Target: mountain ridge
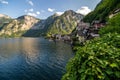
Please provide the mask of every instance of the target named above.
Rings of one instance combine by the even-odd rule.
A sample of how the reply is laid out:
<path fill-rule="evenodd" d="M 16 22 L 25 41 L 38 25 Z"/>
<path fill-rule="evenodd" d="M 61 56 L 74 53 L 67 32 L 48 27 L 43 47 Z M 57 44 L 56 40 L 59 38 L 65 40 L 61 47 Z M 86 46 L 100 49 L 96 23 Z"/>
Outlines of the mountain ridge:
<path fill-rule="evenodd" d="M 50 16 L 46 19 L 44 20 L 36 18 L 32 16 L 27 15 L 23 15 L 15 19 L 12 19 L 11 22 L 5 23 L 5 25 L 0 26 L 2 27 L 0 31 L 0 34 L 3 38 L 4 36 L 4 35 L 16 37 L 16 36 L 21 37 L 21 36 L 28 37 L 26 36 L 32 37 L 47 36 L 51 36 L 53 34 L 67 34 L 71 33 L 74 28 L 76 27 L 77 23 L 78 22 L 82 19 L 83 19 L 84 16 L 75 12 L 72 10 L 67 10 L 69 11 L 65 11 L 62 15 L 57 15 L 56 13 Z M 31 33 L 32 31 L 32 35 Z"/>
<path fill-rule="evenodd" d="M 34 24 L 38 22 L 38 21 L 40 21 L 35 18 L 30 16 L 22 16 L 26 18 L 25 19 L 21 19 L 19 18 L 13 19 L 10 21 L 6 23 L 5 22 L 6 20 L 2 22 L 4 24 L 0 26 L 1 30 L 0 28 L 0 36 L 5 37 L 13 37 L 11 36 L 16 37 L 18 37 L 22 35 L 26 30 L 29 30 L 33 25 L 34 27 Z"/>
<path fill-rule="evenodd" d="M 50 26 L 50 27 L 47 32 L 47 36 L 49 36 L 53 34 L 62 34 L 60 35 L 65 34 L 70 34 L 75 27 L 76 27 L 78 22 L 82 19 L 83 19 L 83 15 L 77 13 L 72 10 L 67 10 L 69 11 L 65 11 L 63 15 L 62 13 L 62 15 L 57 17 Z"/>
<path fill-rule="evenodd" d="M 4 14 L 0 14 L 0 18 L 4 17 L 5 18 L 12 18 L 9 16 Z"/>
<path fill-rule="evenodd" d="M 50 16 L 45 20 L 43 21 L 41 21 L 38 23 L 42 25 L 38 26 L 41 28 L 38 32 L 34 30 L 32 30 L 28 31 L 25 35 L 24 33 L 24 36 L 28 36 L 31 37 L 28 35 L 32 33 L 30 32 L 36 32 L 33 34 L 36 34 L 38 36 L 45 36 L 49 37 L 53 35 L 54 34 L 59 34 L 63 35 L 66 34 L 70 34 L 75 27 L 77 26 L 77 22 L 79 22 L 83 17 L 83 15 L 77 13 L 72 10 L 68 10 L 66 11 L 61 15 L 60 16 L 56 15 L 56 13 Z"/>

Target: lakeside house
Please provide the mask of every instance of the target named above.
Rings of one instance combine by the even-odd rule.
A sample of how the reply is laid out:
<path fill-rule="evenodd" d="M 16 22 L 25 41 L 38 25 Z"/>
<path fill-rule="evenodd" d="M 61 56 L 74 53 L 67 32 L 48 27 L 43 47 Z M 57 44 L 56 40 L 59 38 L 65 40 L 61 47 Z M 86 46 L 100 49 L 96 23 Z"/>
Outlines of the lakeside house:
<path fill-rule="evenodd" d="M 76 36 L 80 42 L 84 42 L 86 39 L 86 35 L 90 26 L 90 23 L 86 23 L 82 21 L 81 21 L 77 24 L 76 31 Z"/>
<path fill-rule="evenodd" d="M 101 28 L 105 26 L 106 24 L 105 23 L 101 23 L 100 20 L 94 20 L 91 24 L 93 28 L 94 26 L 94 30 L 95 28 L 96 30 Z"/>
<path fill-rule="evenodd" d="M 74 37 L 75 36 L 78 40 L 80 43 L 93 38 L 95 37 L 99 37 L 98 30 L 99 32 L 99 29 L 105 26 L 105 23 L 102 23 L 98 20 L 94 20 L 91 24 L 90 26 L 90 23 L 86 23 L 82 21 L 79 22 L 76 27 L 75 31 L 72 32 L 74 33 L 64 35 L 58 34 L 52 34 L 51 38 L 55 40 L 56 40 L 66 41 L 64 42 L 69 41 L 71 42 L 72 41 L 72 37 Z"/>
<path fill-rule="evenodd" d="M 76 30 L 80 30 L 87 29 L 90 27 L 90 23 L 85 23 L 82 21 L 80 21 L 77 25 Z"/>
<path fill-rule="evenodd" d="M 51 38 L 57 40 L 61 40 L 61 35 L 59 34 L 53 34 L 52 33 Z"/>
<path fill-rule="evenodd" d="M 63 41 L 71 41 L 71 36 L 69 35 L 63 35 L 62 38 Z"/>
<path fill-rule="evenodd" d="M 69 41 L 71 40 L 71 38 L 69 34 L 64 35 L 58 34 L 52 34 L 52 36 L 51 37 L 56 40 Z"/>
<path fill-rule="evenodd" d="M 94 20 L 91 24 L 90 26 L 90 23 L 86 23 L 82 21 L 78 23 L 77 27 L 76 28 L 76 36 L 80 42 L 85 42 L 83 41 L 87 40 L 91 39 L 95 37 L 99 37 L 98 30 L 99 32 L 99 29 L 105 26 L 105 23 L 101 23 L 99 20 Z"/>

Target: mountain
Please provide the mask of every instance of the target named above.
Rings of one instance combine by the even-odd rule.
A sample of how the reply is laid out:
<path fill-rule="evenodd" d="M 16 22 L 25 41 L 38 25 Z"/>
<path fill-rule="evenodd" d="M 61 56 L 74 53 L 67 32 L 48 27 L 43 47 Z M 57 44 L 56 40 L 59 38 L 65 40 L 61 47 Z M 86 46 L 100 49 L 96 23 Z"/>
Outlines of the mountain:
<path fill-rule="evenodd" d="M 44 20 L 40 20 L 34 17 L 26 15 L 22 16 L 19 17 L 15 19 L 7 18 L 7 16 L 5 16 L 1 17 L 7 19 L 3 21 L 2 24 L 4 23 L 4 25 L 1 25 L 0 32 L 0 36 L 7 37 L 15 37 L 19 36 L 18 37 L 22 36 L 27 37 L 32 37 L 47 36 L 51 36 L 53 34 L 62 34 L 60 35 L 66 34 L 70 34 L 75 27 L 77 26 L 77 22 L 78 22 L 82 19 L 83 19 L 84 16 L 75 12 L 71 10 L 67 10 L 69 11 L 65 11 L 62 15 L 60 15 L 56 13 L 53 15 Z M 10 19 L 10 21 L 7 21 L 8 20 Z M 5 22 L 6 20 L 7 22 Z"/>
<path fill-rule="evenodd" d="M 94 20 L 101 20 L 99 21 L 104 22 L 108 20 L 109 15 L 113 13 L 118 9 L 120 8 L 120 0 L 101 0 L 101 2 L 96 6 L 95 10 L 90 13 L 86 16 L 85 16 L 83 20 L 86 22 L 90 22 L 90 23 Z"/>
<path fill-rule="evenodd" d="M 54 21 L 58 16 L 55 14 L 51 16 L 44 20 L 41 20 L 37 22 L 34 26 L 36 26 L 37 29 L 32 29 L 28 30 L 25 34 L 22 35 L 25 37 L 34 37 L 45 36 L 49 27 Z"/>
<path fill-rule="evenodd" d="M 70 34 L 75 27 L 77 26 L 77 22 L 78 22 L 82 19 L 83 19 L 84 16 L 75 12 L 71 10 L 67 10 L 69 11 L 65 11 L 62 15 L 59 15 L 55 14 L 47 18 L 46 22 L 45 20 L 45 25 L 43 29 L 44 32 L 45 30 L 45 35 L 47 36 L 51 36 L 53 34 L 62 34 L 60 35 L 66 34 Z"/>
<path fill-rule="evenodd" d="M 83 19 L 84 16 L 75 12 L 71 10 L 67 10 L 69 11 L 65 11 L 62 15 L 60 15 L 56 13 L 49 17 L 45 20 L 40 20 L 37 24 L 37 25 L 39 28 L 39 30 L 30 30 L 26 32 L 23 36 L 36 37 L 39 36 L 45 36 L 49 37 L 53 34 L 62 34 L 60 35 L 66 34 L 70 34 L 75 27 L 77 26 L 77 22 L 78 22 L 82 19 Z M 34 36 L 33 35 L 34 33 Z"/>
<path fill-rule="evenodd" d="M 21 21 L 19 22 L 23 23 L 21 27 L 21 30 L 27 30 L 32 29 L 36 29 L 36 28 L 35 24 L 39 23 L 37 22 L 40 21 L 40 20 L 32 16 L 26 15 L 23 16 L 19 17 L 18 16 L 17 21 Z"/>
<path fill-rule="evenodd" d="M 18 36 L 22 36 L 22 34 L 26 32 L 28 30 L 34 27 L 34 25 L 40 20 L 31 16 L 25 15 L 20 17 L 19 17 L 16 19 L 8 19 L 10 18 L 7 19 L 6 18 L 6 16 L 1 17 L 7 20 L 4 20 L 4 21 L 0 23 L 5 24 L 1 26 L 0 32 L 0 36 L 2 36 L 6 37 L 4 36 L 8 37 L 13 36 L 11 37 Z"/>
<path fill-rule="evenodd" d="M 3 24 L 6 23 L 7 23 L 13 19 L 7 15 L 1 14 L 0 15 L 0 26 L 1 28 Z"/>
<path fill-rule="evenodd" d="M 10 16 L 4 14 L 0 14 L 0 18 L 7 18 L 5 19 L 10 18 L 12 17 L 8 17 Z"/>
<path fill-rule="evenodd" d="M 4 27 L 2 26 L 6 26 L 6 24 L 12 21 L 12 18 L 7 15 L 1 14 L 0 15 L 0 30 Z"/>

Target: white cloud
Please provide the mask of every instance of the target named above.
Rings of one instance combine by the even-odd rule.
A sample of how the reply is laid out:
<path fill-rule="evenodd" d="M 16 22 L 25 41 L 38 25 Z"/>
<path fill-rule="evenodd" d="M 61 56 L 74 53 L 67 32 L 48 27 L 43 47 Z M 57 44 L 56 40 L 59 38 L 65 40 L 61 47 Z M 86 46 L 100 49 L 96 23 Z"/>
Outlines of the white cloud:
<path fill-rule="evenodd" d="M 48 8 L 49 13 L 50 12 L 54 12 L 55 10 L 56 9 Z"/>
<path fill-rule="evenodd" d="M 39 15 L 40 13 L 41 12 L 37 11 L 36 14 Z"/>
<path fill-rule="evenodd" d="M 28 1 L 28 3 L 32 6 L 35 4 L 31 1 Z"/>
<path fill-rule="evenodd" d="M 36 17 L 38 15 L 36 13 L 32 13 L 28 12 L 27 15 L 28 15 Z"/>
<path fill-rule="evenodd" d="M 35 12 L 33 8 L 29 9 L 24 10 L 25 14 L 36 17 L 41 14 L 39 13 L 41 12 L 37 11 Z"/>
<path fill-rule="evenodd" d="M 85 15 L 86 15 L 91 12 L 91 8 L 90 10 L 87 6 L 84 6 L 82 7 L 75 12 Z"/>
<path fill-rule="evenodd" d="M 4 4 L 8 4 L 8 2 L 4 0 L 0 0 L 0 3 Z"/>
<path fill-rule="evenodd" d="M 28 10 L 31 12 L 33 12 L 35 10 L 32 8 Z"/>
<path fill-rule="evenodd" d="M 57 12 L 55 13 L 59 15 L 59 16 L 63 14 L 65 12 Z"/>

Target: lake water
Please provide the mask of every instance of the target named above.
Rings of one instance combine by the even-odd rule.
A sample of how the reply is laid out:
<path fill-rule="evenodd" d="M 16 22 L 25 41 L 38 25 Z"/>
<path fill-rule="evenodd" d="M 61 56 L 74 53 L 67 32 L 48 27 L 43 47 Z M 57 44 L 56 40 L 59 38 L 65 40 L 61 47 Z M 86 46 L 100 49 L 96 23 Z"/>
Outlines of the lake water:
<path fill-rule="evenodd" d="M 5 38 L 0 38 L 0 80 L 60 80 L 62 76 L 65 72 L 65 68 L 66 64 L 68 61 L 73 55 L 70 45 L 66 44 L 62 42 L 55 42 L 49 41 L 45 39 L 41 38 Z"/>

